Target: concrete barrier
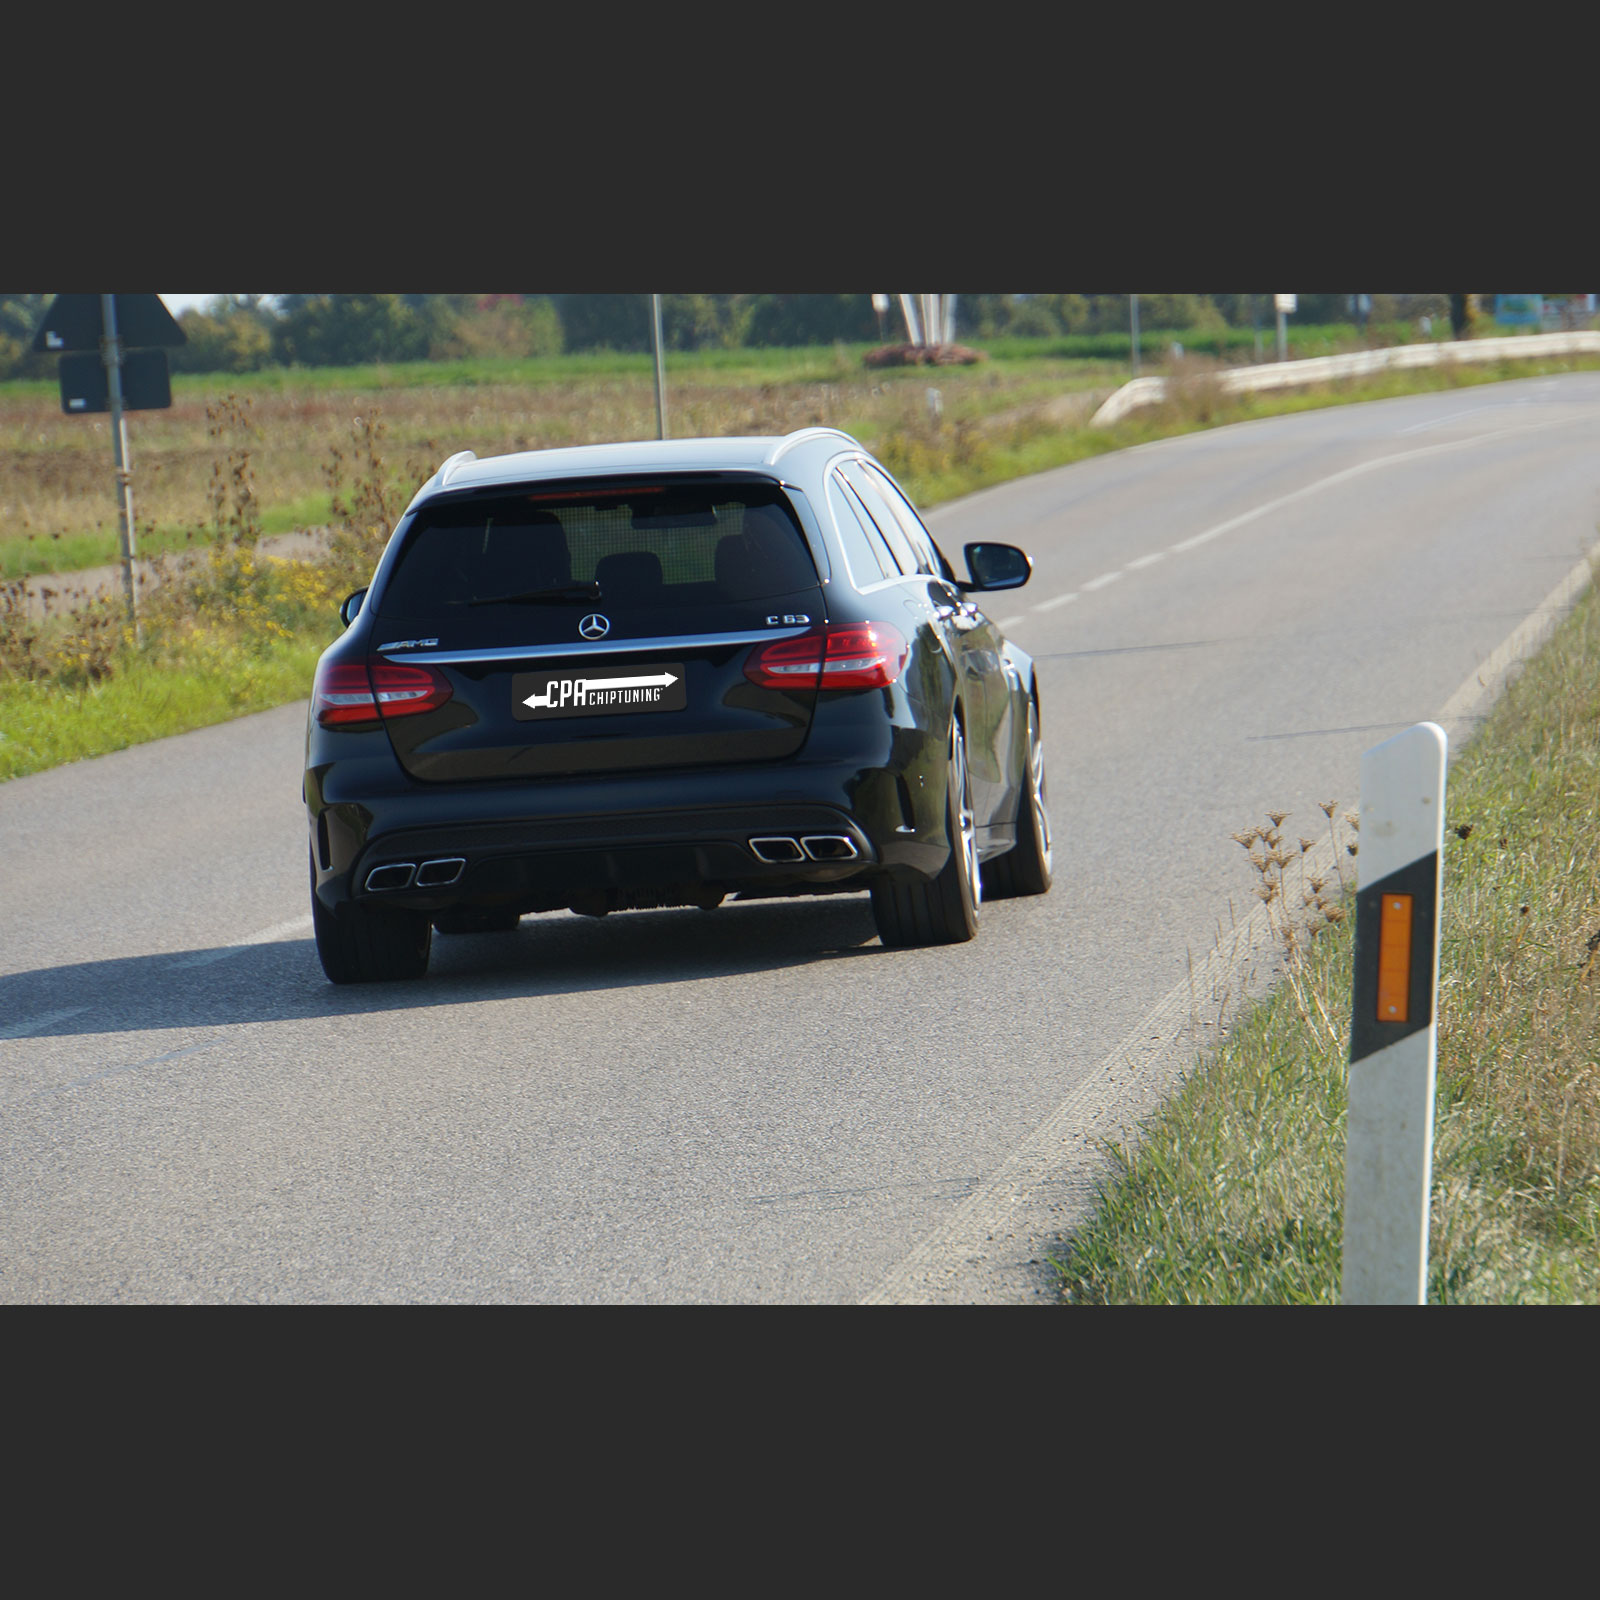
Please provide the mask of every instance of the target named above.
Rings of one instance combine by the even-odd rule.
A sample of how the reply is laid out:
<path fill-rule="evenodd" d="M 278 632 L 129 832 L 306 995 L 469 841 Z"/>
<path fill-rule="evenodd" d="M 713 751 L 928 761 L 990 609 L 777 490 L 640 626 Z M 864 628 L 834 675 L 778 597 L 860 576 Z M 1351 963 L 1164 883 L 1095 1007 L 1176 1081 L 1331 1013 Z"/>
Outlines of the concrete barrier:
<path fill-rule="evenodd" d="M 1218 369 L 1215 375 L 1223 390 L 1230 393 L 1254 392 L 1314 384 L 1390 370 L 1442 365 L 1452 362 L 1514 360 L 1578 354 L 1600 355 L 1600 332 L 1586 331 L 1462 341 L 1431 342 L 1270 364 Z M 1159 377 L 1143 377 L 1131 380 L 1108 399 L 1090 419 L 1091 427 L 1107 427 L 1140 407 L 1161 402 L 1168 396 L 1170 379 Z"/>

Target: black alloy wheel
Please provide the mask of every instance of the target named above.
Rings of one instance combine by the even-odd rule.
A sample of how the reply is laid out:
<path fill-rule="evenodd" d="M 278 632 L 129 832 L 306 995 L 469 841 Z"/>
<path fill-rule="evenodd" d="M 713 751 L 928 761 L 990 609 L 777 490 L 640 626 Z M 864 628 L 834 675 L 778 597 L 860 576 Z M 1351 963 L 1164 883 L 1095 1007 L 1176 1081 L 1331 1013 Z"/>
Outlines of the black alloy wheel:
<path fill-rule="evenodd" d="M 978 933 L 982 888 L 964 732 L 958 719 L 953 724 L 947 788 L 947 826 L 952 848 L 945 866 L 933 880 L 902 883 L 887 880 L 872 887 L 872 908 L 881 943 L 888 947 L 915 947 L 968 941 Z"/>
<path fill-rule="evenodd" d="M 1053 855 L 1042 738 L 1037 702 L 1030 698 L 1028 713 L 1026 764 L 1020 795 L 1014 848 L 983 866 L 986 897 L 995 899 L 1044 894 L 1051 888 Z"/>
<path fill-rule="evenodd" d="M 325 909 L 315 891 L 315 868 L 313 860 L 311 893 L 314 933 L 319 958 L 327 978 L 335 984 L 400 980 L 419 978 L 428 970 L 433 925 L 428 913 L 393 909 L 373 909 L 353 901 L 346 902 L 337 915 Z"/>

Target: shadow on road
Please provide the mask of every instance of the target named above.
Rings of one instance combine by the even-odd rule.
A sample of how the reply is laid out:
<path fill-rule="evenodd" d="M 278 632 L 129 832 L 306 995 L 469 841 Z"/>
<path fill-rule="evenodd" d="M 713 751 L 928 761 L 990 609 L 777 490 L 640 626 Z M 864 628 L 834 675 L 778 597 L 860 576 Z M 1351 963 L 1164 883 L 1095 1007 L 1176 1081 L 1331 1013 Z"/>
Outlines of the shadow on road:
<path fill-rule="evenodd" d="M 631 988 L 711 977 L 761 973 L 851 956 L 883 954 L 865 895 L 810 901 L 736 903 L 711 913 L 690 910 L 620 913 L 598 921 L 560 913 L 525 918 L 513 934 L 435 937 L 429 973 L 417 981 L 336 987 L 325 980 L 310 938 L 210 951 L 179 951 L 46 968 L 0 977 L 0 1040 L 370 1014 L 514 998 Z M 194 958 L 212 955 L 218 959 L 196 966 Z M 760 985 L 752 985 L 752 1001 L 759 1003 Z"/>

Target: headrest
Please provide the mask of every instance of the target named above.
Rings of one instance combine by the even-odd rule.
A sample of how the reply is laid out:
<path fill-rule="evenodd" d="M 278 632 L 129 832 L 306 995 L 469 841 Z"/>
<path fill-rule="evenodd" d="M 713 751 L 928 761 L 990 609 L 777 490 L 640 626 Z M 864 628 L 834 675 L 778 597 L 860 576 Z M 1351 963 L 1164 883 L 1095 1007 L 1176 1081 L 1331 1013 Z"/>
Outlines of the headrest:
<path fill-rule="evenodd" d="M 659 558 L 652 552 L 643 551 L 612 554 L 601 558 L 595 569 L 595 580 L 600 584 L 603 600 L 614 603 L 651 598 L 663 587 L 663 571 Z"/>

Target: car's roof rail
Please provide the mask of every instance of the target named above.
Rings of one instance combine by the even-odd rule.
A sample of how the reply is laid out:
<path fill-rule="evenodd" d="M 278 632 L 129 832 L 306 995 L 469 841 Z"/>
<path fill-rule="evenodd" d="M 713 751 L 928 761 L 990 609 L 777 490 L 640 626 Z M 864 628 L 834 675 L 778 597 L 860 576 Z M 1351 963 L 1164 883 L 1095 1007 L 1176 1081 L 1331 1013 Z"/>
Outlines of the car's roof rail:
<path fill-rule="evenodd" d="M 477 460 L 475 452 L 471 448 L 453 454 L 441 464 L 436 475 L 439 488 L 443 489 L 448 486 L 449 478 L 458 467 L 467 462 Z"/>
<path fill-rule="evenodd" d="M 829 438 L 837 439 L 854 448 L 862 448 L 857 440 L 840 430 L 826 427 L 809 427 L 790 433 L 778 442 L 765 458 L 765 465 L 775 465 L 791 450 L 814 439 Z"/>

